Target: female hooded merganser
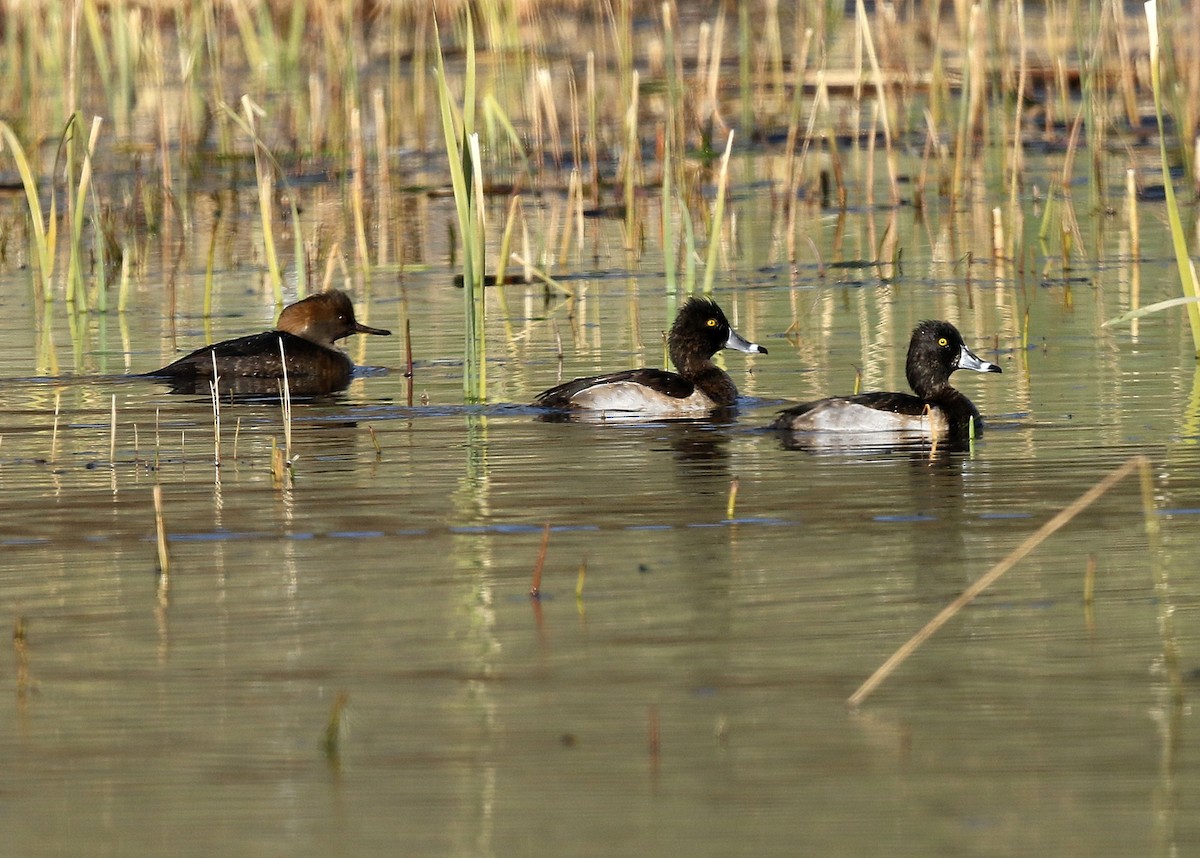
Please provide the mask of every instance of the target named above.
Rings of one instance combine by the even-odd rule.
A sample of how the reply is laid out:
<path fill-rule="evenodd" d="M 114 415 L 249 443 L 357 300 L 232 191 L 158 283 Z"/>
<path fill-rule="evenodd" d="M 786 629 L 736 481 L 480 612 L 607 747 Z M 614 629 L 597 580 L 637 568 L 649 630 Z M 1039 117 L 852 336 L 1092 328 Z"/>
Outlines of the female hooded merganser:
<path fill-rule="evenodd" d="M 390 331 L 369 327 L 357 322 L 350 298 L 341 291 L 332 290 L 310 296 L 283 309 L 273 330 L 207 345 L 147 375 L 169 381 L 177 392 L 206 392 L 215 370 L 226 388 L 240 393 L 269 394 L 278 393 L 278 380 L 283 378 L 284 354 L 290 391 L 297 395 L 321 395 L 343 389 L 350 383 L 354 367 L 350 358 L 334 345 L 336 341 L 355 333 L 390 335 Z"/>
<path fill-rule="evenodd" d="M 737 403 L 738 391 L 731 378 L 712 361 L 713 355 L 726 348 L 752 353 L 768 354 L 766 348 L 746 340 L 734 331 L 718 305 L 710 299 L 693 297 L 682 306 L 670 331 L 668 341 L 670 359 L 680 372 L 646 368 L 634 369 L 603 375 L 576 379 L 545 391 L 536 397 L 534 404 L 548 408 L 614 412 L 660 417 L 692 417 Z"/>
<path fill-rule="evenodd" d="M 979 358 L 967 348 L 958 330 L 949 321 L 921 321 L 913 331 L 906 361 L 906 378 L 916 395 L 894 392 L 875 392 L 843 397 L 832 397 L 798 405 L 781 412 L 770 428 L 795 431 L 865 433 L 882 432 L 964 440 L 968 436 L 970 423 L 974 420 L 976 433 L 983 431 L 981 417 L 973 403 L 948 383 L 954 370 L 965 369 L 990 373 L 1002 373 L 1001 367 Z"/>

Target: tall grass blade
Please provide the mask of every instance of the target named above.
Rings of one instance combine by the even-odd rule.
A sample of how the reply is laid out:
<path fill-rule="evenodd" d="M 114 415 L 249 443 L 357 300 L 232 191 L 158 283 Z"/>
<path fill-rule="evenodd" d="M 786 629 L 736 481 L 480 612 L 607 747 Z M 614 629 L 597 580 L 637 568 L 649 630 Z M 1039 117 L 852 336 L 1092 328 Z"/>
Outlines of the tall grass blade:
<path fill-rule="evenodd" d="M 720 237 L 724 216 L 726 191 L 728 176 L 728 165 L 731 153 L 734 132 L 730 129 L 719 169 L 716 199 L 713 209 L 703 286 L 703 291 L 706 295 L 711 292 L 715 278 L 720 244 Z"/>
<path fill-rule="evenodd" d="M 0 119 L 0 139 L 10 149 L 23 185 L 31 221 L 38 275 L 35 281 L 35 297 L 39 302 L 51 299 L 54 253 L 52 228 L 48 229 L 43 214 L 36 179 L 20 142 L 11 127 Z"/>
<path fill-rule="evenodd" d="M 1161 88 L 1161 72 L 1159 62 L 1159 38 L 1156 0 L 1148 0 L 1144 6 L 1147 19 L 1150 49 L 1151 82 L 1159 135 L 1161 166 L 1170 231 L 1181 285 L 1184 296 L 1193 300 L 1188 305 L 1188 314 L 1196 357 L 1200 357 L 1200 305 L 1194 302 L 1200 292 L 1195 271 L 1191 264 L 1181 218 L 1168 166 Z"/>

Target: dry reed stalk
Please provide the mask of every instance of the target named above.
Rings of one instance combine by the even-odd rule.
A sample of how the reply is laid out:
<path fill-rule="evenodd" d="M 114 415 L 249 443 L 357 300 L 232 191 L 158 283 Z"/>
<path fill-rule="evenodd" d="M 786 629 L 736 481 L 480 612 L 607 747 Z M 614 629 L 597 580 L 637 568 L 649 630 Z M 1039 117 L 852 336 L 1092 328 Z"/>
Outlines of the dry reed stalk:
<path fill-rule="evenodd" d="M 734 131 L 730 130 L 727 137 L 725 149 L 721 161 L 718 175 L 716 200 L 712 214 L 712 223 L 710 227 L 709 241 L 703 285 L 703 292 L 707 294 L 711 293 L 714 283 L 717 265 L 727 189 L 728 175 L 728 166 L 731 153 Z"/>
<path fill-rule="evenodd" d="M 624 248 L 632 251 L 636 246 L 636 228 L 635 189 L 640 161 L 640 144 L 638 132 L 639 92 L 639 72 L 633 69 L 631 76 L 630 98 L 625 117 L 626 128 L 625 155 L 623 176 L 624 180 L 625 228 Z"/>
<path fill-rule="evenodd" d="M 114 394 L 111 398 L 110 429 L 110 468 L 115 468 L 115 455 L 117 427 L 117 416 L 116 395 Z"/>
<path fill-rule="evenodd" d="M 322 748 L 326 756 L 331 759 L 338 758 L 340 751 L 340 742 L 344 728 L 344 714 L 348 705 L 349 697 L 348 692 L 340 691 L 336 696 L 331 708 L 328 720 L 322 737 Z"/>
<path fill-rule="evenodd" d="M 658 772 L 661 761 L 661 735 L 659 710 L 655 704 L 648 707 L 647 718 L 648 750 L 650 756 L 651 766 L 654 772 Z"/>
<path fill-rule="evenodd" d="M 571 215 L 575 198 L 582 195 L 582 189 L 580 185 L 580 175 L 578 170 L 573 169 L 570 174 L 568 185 L 566 203 L 566 211 L 559 246 L 558 265 L 564 266 L 568 263 L 571 239 L 572 235 L 573 219 Z M 496 282 L 501 285 L 504 281 L 498 277 Z"/>
<path fill-rule="evenodd" d="M 582 599 L 588 563 L 585 556 L 581 561 L 578 571 L 575 593 L 577 600 Z"/>
<path fill-rule="evenodd" d="M 1014 3 L 1016 9 L 1017 19 L 1019 54 L 1018 77 L 1014 111 L 1013 135 L 1010 166 L 1010 187 L 1009 202 L 1010 210 L 1013 214 L 1014 232 L 1014 242 L 1016 238 L 1015 227 L 1019 203 L 1018 198 L 1018 190 L 1023 164 L 1023 133 L 1024 95 L 1028 72 L 1028 50 L 1023 3 Z M 1014 247 L 1013 258 L 1017 256 Z"/>
<path fill-rule="evenodd" d="M 159 580 L 160 590 L 165 590 L 170 572 L 170 561 L 167 537 L 163 511 L 162 489 L 161 485 L 155 484 L 152 491 L 155 516 L 156 540 Z"/>
<path fill-rule="evenodd" d="M 588 132 L 587 139 L 589 184 L 591 188 L 593 205 L 599 205 L 600 186 L 597 141 L 598 137 L 597 98 L 595 71 L 595 55 L 593 51 L 588 51 L 586 62 L 586 92 Z"/>
<path fill-rule="evenodd" d="M 1126 206 L 1130 240 L 1130 252 L 1132 261 L 1136 261 L 1141 258 L 1140 241 L 1140 231 L 1138 214 L 1136 174 L 1134 169 L 1130 168 L 1126 170 Z"/>
<path fill-rule="evenodd" d="M 356 254 L 359 274 L 364 282 L 370 282 L 370 264 L 366 233 L 365 210 L 365 155 L 362 139 L 361 116 L 360 111 L 357 107 L 351 110 L 350 123 L 351 166 L 352 171 L 351 188 L 351 202 L 354 227 Z"/>
<path fill-rule="evenodd" d="M 382 456 L 382 449 L 375 430 L 371 424 L 367 424 L 367 428 L 374 448 L 377 462 Z"/>
<path fill-rule="evenodd" d="M 1100 498 L 1121 480 L 1136 470 L 1141 470 L 1143 509 L 1148 536 L 1155 547 L 1157 543 L 1157 519 L 1154 513 L 1153 486 L 1147 482 L 1150 475 L 1150 461 L 1145 455 L 1132 456 L 1047 522 L 977 580 L 888 658 L 847 700 L 847 705 L 853 708 L 858 706 L 898 667 L 922 644 L 976 597 L 1051 536 Z"/>
<path fill-rule="evenodd" d="M 287 460 L 289 472 L 291 468 L 292 450 L 291 444 L 292 440 L 292 405 L 290 395 L 290 385 L 284 345 L 282 337 L 278 339 L 281 359 L 282 377 L 280 384 L 281 404 L 281 413 L 284 435 L 284 453 Z"/>
<path fill-rule="evenodd" d="M 885 159 L 888 169 L 891 205 L 896 206 L 900 204 L 899 181 L 899 172 L 890 121 L 887 92 L 866 13 L 864 0 L 856 0 L 856 15 L 861 21 L 861 37 L 870 63 L 875 84 L 877 103 L 884 135 L 885 149 Z"/>
<path fill-rule="evenodd" d="M 253 145 L 264 253 L 276 304 L 282 306 L 282 275 L 280 270 L 274 237 L 273 225 L 274 173 L 268 160 L 265 156 L 267 151 L 257 132 L 255 120 L 266 116 L 266 112 L 247 95 L 243 95 L 241 101 L 245 120 L 239 123 L 248 132 Z M 231 111 L 227 111 L 232 120 L 238 121 L 238 117 Z"/>
<path fill-rule="evenodd" d="M 813 28 L 806 28 L 799 52 L 798 58 L 794 59 L 793 74 L 793 96 L 784 153 L 786 182 L 785 195 L 789 216 L 795 205 L 800 177 L 800 173 L 795 162 L 795 154 L 802 110 L 804 87 L 808 53 L 813 35 Z M 814 109 L 810 116 L 801 159 L 801 165 L 810 145 L 815 119 L 815 101 Z"/>
<path fill-rule="evenodd" d="M 544 112 L 549 133 L 551 149 L 556 168 L 562 166 L 562 146 L 557 107 L 555 103 L 550 69 L 540 68 L 535 71 L 535 91 L 538 95 L 541 107 Z"/>
<path fill-rule="evenodd" d="M 871 114 L 867 132 L 867 149 L 864 182 L 865 187 L 864 192 L 865 206 L 869 212 L 875 205 L 874 186 L 875 176 L 875 153 L 876 147 L 875 143 L 880 107 L 879 102 L 875 100 L 872 104 Z"/>
<path fill-rule="evenodd" d="M 703 110 L 700 119 L 703 127 L 707 128 L 705 150 L 711 150 L 711 145 L 718 128 L 724 130 L 726 126 L 720 114 L 719 103 L 721 61 L 725 20 L 725 6 L 721 5 L 716 21 L 711 30 L 711 46 L 708 58 L 706 82 L 706 96 Z M 698 73 L 706 68 L 702 65 L 697 65 Z"/>
<path fill-rule="evenodd" d="M 548 522 L 544 527 L 538 554 L 532 574 L 531 584 L 529 592 L 529 597 L 535 600 L 540 600 L 542 575 L 550 536 L 551 527 Z"/>
<path fill-rule="evenodd" d="M 214 465 L 219 468 L 221 463 L 220 426 L 221 428 L 220 411 L 219 380 L 215 350 L 210 352 L 213 370 L 213 376 L 209 384 L 214 426 Z"/>
<path fill-rule="evenodd" d="M 375 213 L 377 228 L 377 265 L 387 265 L 390 257 L 389 232 L 392 219 L 390 210 L 391 202 L 391 187 L 389 163 L 390 142 L 389 137 L 389 128 L 382 89 L 376 88 L 372 93 L 376 135 L 377 174 L 376 179 L 376 206 Z"/>
<path fill-rule="evenodd" d="M 735 476 L 731 480 L 728 493 L 726 511 L 726 519 L 731 521 L 734 517 L 737 497 L 740 484 L 739 478 Z"/>
<path fill-rule="evenodd" d="M 407 406 L 411 408 L 413 404 L 414 385 L 415 381 L 414 376 L 411 334 L 411 319 L 405 318 L 405 353 L 406 363 L 405 376 L 407 383 L 407 391 L 406 400 Z"/>
<path fill-rule="evenodd" d="M 54 417 L 50 450 L 49 462 L 55 462 L 57 453 L 57 442 L 60 416 L 61 394 L 61 390 L 55 390 L 55 396 Z"/>
<path fill-rule="evenodd" d="M 742 130 L 748 140 L 753 139 L 754 130 L 755 104 L 751 82 L 752 29 L 751 24 L 751 3 L 738 3 L 738 42 L 739 88 L 741 115 L 740 121 Z"/>
<path fill-rule="evenodd" d="M 15 679 L 16 691 L 19 703 L 24 704 L 32 684 L 29 668 L 29 646 L 27 622 L 26 617 L 18 615 L 14 620 L 12 635 L 12 642 L 16 664 L 15 673 Z"/>

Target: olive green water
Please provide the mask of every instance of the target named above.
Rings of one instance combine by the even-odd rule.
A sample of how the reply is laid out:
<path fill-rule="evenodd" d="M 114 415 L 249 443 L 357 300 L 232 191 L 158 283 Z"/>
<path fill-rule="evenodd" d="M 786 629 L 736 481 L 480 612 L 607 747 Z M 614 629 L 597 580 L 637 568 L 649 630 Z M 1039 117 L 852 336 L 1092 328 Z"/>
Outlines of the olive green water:
<path fill-rule="evenodd" d="M 124 315 L 93 316 L 75 342 L 60 310 L 41 332 L 22 271 L 0 283 L 3 424 L 0 428 L 0 587 L 6 624 L 23 618 L 26 638 L 7 655 L 0 721 L 0 821 L 10 855 L 286 855 L 1176 854 L 1197 844 L 1200 785 L 1189 701 L 1195 690 L 1200 495 L 1193 363 L 1182 313 L 1102 331 L 1099 322 L 1127 308 L 1133 266 L 1119 258 L 1120 219 L 1103 221 L 1102 255 L 1069 282 L 975 268 L 971 284 L 936 255 L 911 210 L 897 215 L 906 271 L 894 281 L 771 263 L 754 206 L 743 196 L 744 249 L 715 294 L 743 333 L 769 346 L 770 356 L 728 355 L 726 364 L 748 398 L 736 421 L 632 425 L 547 424 L 522 403 L 558 379 L 557 337 L 563 341 L 563 376 L 662 360 L 661 334 L 670 317 L 659 261 L 610 252 L 573 278 L 579 301 L 545 300 L 539 287 L 509 287 L 510 340 L 497 293 L 489 295 L 492 405 L 461 406 L 461 297 L 440 265 L 355 295 L 370 324 L 391 326 L 411 315 L 417 405 L 407 407 L 402 336 L 348 344 L 360 363 L 388 368 L 331 399 L 294 405 L 295 486 L 272 488 L 269 443 L 283 434 L 276 403 L 225 403 L 221 467 L 214 468 L 211 404 L 119 375 L 152 368 L 171 356 L 159 298 L 147 289 Z M 782 400 L 851 389 L 857 365 L 867 387 L 901 387 L 907 331 L 923 316 L 949 317 L 1004 375 L 956 377 L 990 421 L 972 454 L 791 448 L 762 427 Z M 1107 472 L 1138 452 L 1151 457 L 1160 551 L 1150 552 L 1136 478 L 1126 481 L 1017 567 L 927 643 L 855 714 L 843 702 L 885 657 L 968 584 Z M 263 329 L 275 313 L 263 291 L 231 271 L 221 281 L 213 337 Z M 1173 294 L 1166 248 L 1150 243 L 1138 268 L 1145 303 Z M 166 588 L 156 579 L 152 485 L 162 483 L 172 567 Z M 840 226 L 865 236 L 865 214 L 839 222 L 816 211 L 806 232 L 828 259 Z M 329 712 L 341 692 L 350 698 L 335 755 L 322 749 Z M 526 596 L 545 524 L 551 526 L 540 602 Z M 1179 651 L 1183 708 L 1174 708 L 1164 651 Z M 181 312 L 179 349 L 202 342 L 202 324 Z M 45 378 L 38 366 L 49 334 L 64 378 Z M 616 224 L 589 224 L 600 247 L 618 246 Z M 1089 559 L 1096 565 L 1094 606 L 1082 598 Z M 112 399 L 117 402 L 116 460 L 109 461 Z M 183 307 L 196 307 L 196 283 L 185 280 Z M 732 479 L 740 482 L 732 521 L 726 507 Z M 1154 591 L 1156 558 L 1171 589 Z"/>
<path fill-rule="evenodd" d="M 779 152 L 750 149 L 735 162 L 716 297 L 741 333 L 771 349 L 766 357 L 728 353 L 723 360 L 746 398 L 736 419 L 626 425 L 546 422 L 524 403 L 561 378 L 664 361 L 662 337 L 683 294 L 665 281 L 652 188 L 638 199 L 647 240 L 628 253 L 619 221 L 593 219 L 556 272 L 576 298 L 522 285 L 488 291 L 488 404 L 462 405 L 462 293 L 451 285 L 450 199 L 398 192 L 394 232 L 409 237 L 405 267 L 380 266 L 367 287 L 350 285 L 361 319 L 396 334 L 346 343 L 366 372 L 342 395 L 294 404 L 294 485 L 272 486 L 270 447 L 284 435 L 277 402 L 223 402 L 218 467 L 211 404 L 127 375 L 150 370 L 207 341 L 266 329 L 278 312 L 265 285 L 254 190 L 213 170 L 227 213 L 216 228 L 207 196 L 194 196 L 178 269 L 176 318 L 167 317 L 172 243 L 153 234 L 127 310 L 69 319 L 63 303 L 35 307 L 26 262 L 12 247 L 0 272 L 0 621 L 20 632 L 0 659 L 0 855 L 459 855 L 1188 855 L 1200 845 L 1200 774 L 1191 705 L 1200 668 L 1200 387 L 1183 310 L 1105 329 L 1103 320 L 1179 293 L 1160 204 L 1141 204 L 1141 258 L 1131 260 L 1129 221 L 1077 198 L 1078 240 L 1067 272 L 1056 240 L 1040 246 L 1033 186 L 1046 187 L 1062 165 L 1026 153 L 1024 264 L 991 262 L 991 208 L 832 212 L 803 201 L 796 266 L 788 263 L 775 196 Z M 949 318 L 1003 374 L 954 376 L 989 421 L 971 452 L 865 449 L 782 437 L 762 429 L 782 403 L 863 388 L 901 390 L 909 330 L 926 317 Z M 968 585 L 1104 476 L 1138 453 L 1150 458 L 1157 543 L 1151 542 L 1136 473 L 1050 539 L 927 642 L 856 712 L 844 701 L 881 662 Z M 567 203 L 550 193 L 525 197 L 525 215 L 545 258 L 554 257 Z M 157 576 L 153 485 L 161 484 L 172 571 Z M 208 238 L 218 228 L 215 317 L 200 318 Z M 395 186 L 438 184 L 404 156 Z M 539 601 L 527 596 L 546 525 L 550 527 Z M 301 202 L 310 213 L 345 189 L 318 183 Z M 332 747 L 325 730 L 340 694 L 349 700 Z M 893 244 L 902 250 L 900 268 L 865 264 Z M 404 325 L 410 323 L 415 370 L 409 406 Z M 493 242 L 508 205 L 500 197 L 488 206 Z M 22 200 L 3 197 L 4 218 L 22 218 Z M 1111 156 L 1110 187 L 1120 186 L 1125 161 Z"/>

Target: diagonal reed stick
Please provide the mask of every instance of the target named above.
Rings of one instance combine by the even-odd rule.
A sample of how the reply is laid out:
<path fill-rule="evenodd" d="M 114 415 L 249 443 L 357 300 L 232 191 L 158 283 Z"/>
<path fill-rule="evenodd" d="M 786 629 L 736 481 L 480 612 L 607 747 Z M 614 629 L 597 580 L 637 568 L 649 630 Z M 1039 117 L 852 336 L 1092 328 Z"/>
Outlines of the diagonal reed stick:
<path fill-rule="evenodd" d="M 1145 455 L 1133 456 L 1052 518 L 985 574 L 931 620 L 916 634 L 889 657 L 847 700 L 847 706 L 856 708 L 901 664 L 923 643 L 972 600 L 1048 538 L 1097 500 L 1123 478 L 1138 469 L 1148 476 L 1150 461 Z M 1152 528 L 1158 525 L 1149 518 L 1150 507 L 1147 507 L 1147 529 L 1155 539 L 1158 534 Z M 1147 480 L 1143 477 L 1143 493 L 1145 493 Z"/>

